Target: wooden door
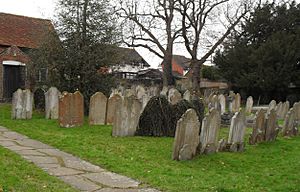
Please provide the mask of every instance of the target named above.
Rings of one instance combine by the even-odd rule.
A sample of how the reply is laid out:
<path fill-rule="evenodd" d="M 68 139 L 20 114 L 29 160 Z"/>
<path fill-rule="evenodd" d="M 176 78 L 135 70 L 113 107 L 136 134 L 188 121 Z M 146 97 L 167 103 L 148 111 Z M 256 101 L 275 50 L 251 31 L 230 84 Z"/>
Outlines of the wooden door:
<path fill-rule="evenodd" d="M 3 77 L 3 81 L 4 95 L 3 93 L 4 98 L 11 98 L 14 92 L 19 88 L 24 88 L 25 82 L 22 72 L 23 72 L 24 68 L 23 66 L 4 65 L 3 64 L 4 70 Z"/>

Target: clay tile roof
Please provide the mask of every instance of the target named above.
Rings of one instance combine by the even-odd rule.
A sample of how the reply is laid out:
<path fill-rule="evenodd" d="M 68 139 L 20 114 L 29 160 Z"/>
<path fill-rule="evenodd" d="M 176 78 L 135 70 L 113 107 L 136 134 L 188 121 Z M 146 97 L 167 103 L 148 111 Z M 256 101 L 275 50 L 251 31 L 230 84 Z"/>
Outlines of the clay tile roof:
<path fill-rule="evenodd" d="M 189 68 L 190 64 L 190 59 L 185 57 L 186 56 L 178 55 L 173 55 L 173 60 L 175 60 L 177 64 L 181 66 L 184 70 L 187 70 Z"/>
<path fill-rule="evenodd" d="M 4 45 L 8 46 L 15 45 L 19 47 L 33 48 L 37 48 L 47 33 L 55 30 L 50 20 L 35 18 L 23 16 L 15 15 L 4 13 L 0 13 L 0 45 Z"/>
<path fill-rule="evenodd" d="M 144 66 L 149 67 L 151 66 L 144 60 L 144 59 L 135 49 L 131 48 L 118 47 L 117 50 L 121 57 L 123 62 L 127 64 L 136 65 L 140 63 L 144 63 Z"/>

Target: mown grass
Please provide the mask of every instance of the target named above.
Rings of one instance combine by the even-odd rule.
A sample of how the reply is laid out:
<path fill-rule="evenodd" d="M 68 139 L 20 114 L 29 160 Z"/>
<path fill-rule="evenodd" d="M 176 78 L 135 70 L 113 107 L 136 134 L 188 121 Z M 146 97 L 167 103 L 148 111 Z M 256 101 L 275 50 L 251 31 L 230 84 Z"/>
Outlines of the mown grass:
<path fill-rule="evenodd" d="M 115 138 L 111 136 L 111 126 L 88 126 L 86 123 L 83 127 L 65 129 L 59 127 L 57 121 L 53 120 L 45 120 L 43 116 L 35 113 L 32 120 L 10 120 L 10 105 L 2 105 L 0 108 L 0 124 L 30 137 L 51 145 L 110 170 L 138 179 L 144 183 L 165 191 L 231 191 L 235 192 L 244 191 L 300 191 L 300 137 L 290 138 L 291 139 L 279 138 L 274 142 L 261 144 L 253 146 L 246 145 L 246 151 L 242 153 L 227 153 L 227 152 L 197 157 L 193 160 L 180 162 L 171 160 L 173 138 L 137 137 Z M 229 130 L 223 127 L 221 134 L 226 136 Z M 248 129 L 246 141 L 250 132 Z"/>
<path fill-rule="evenodd" d="M 9 191 L 17 192 L 32 192 L 41 191 L 45 192 L 62 191 L 76 191 L 76 190 L 54 177 L 50 176 L 45 172 L 34 165 L 28 162 L 23 159 L 18 155 L 12 152 L 7 149 L 0 147 L 0 192 L 11 192 Z"/>

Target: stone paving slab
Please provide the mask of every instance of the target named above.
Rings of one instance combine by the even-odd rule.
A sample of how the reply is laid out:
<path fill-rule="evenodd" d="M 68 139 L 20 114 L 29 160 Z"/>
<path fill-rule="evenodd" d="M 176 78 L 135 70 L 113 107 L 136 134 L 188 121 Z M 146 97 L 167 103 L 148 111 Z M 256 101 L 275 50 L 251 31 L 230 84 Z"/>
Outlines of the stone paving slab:
<path fill-rule="evenodd" d="M 90 192 L 159 192 L 158 190 L 149 188 L 141 188 L 139 182 L 130 178 L 114 173 L 108 171 L 96 165 L 90 163 L 72 155 L 54 148 L 39 141 L 27 138 L 28 137 L 0 126 L 0 145 L 15 152 L 23 157 L 23 158 L 41 168 L 49 174 L 57 177 L 66 183 L 81 191 Z"/>
<path fill-rule="evenodd" d="M 102 172 L 98 173 L 94 173 L 84 174 L 83 176 L 93 181 L 101 184 L 112 188 L 136 188 L 138 187 L 140 183 L 134 180 L 127 177 L 123 176 L 110 172 Z"/>
<path fill-rule="evenodd" d="M 101 188 L 102 187 L 98 185 L 81 176 L 76 175 L 74 176 L 61 176 L 60 178 L 65 182 L 70 184 L 78 189 L 82 191 L 93 191 L 97 190 Z"/>

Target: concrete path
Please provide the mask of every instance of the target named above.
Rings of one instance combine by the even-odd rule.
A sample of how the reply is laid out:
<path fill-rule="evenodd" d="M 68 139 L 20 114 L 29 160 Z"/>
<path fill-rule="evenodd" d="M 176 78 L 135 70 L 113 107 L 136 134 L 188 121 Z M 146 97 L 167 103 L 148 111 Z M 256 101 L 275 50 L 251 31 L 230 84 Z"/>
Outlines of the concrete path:
<path fill-rule="evenodd" d="M 12 131 L 0 126 L 0 145 L 15 152 L 28 161 L 33 163 L 44 170 L 51 175 L 55 176 L 77 189 L 81 191 L 92 192 L 158 192 L 158 190 L 147 188 L 141 188 L 140 182 L 132 179 L 106 170 L 74 156 L 54 148 L 39 141 L 28 138 L 28 137 Z"/>

